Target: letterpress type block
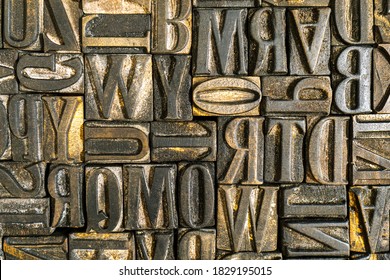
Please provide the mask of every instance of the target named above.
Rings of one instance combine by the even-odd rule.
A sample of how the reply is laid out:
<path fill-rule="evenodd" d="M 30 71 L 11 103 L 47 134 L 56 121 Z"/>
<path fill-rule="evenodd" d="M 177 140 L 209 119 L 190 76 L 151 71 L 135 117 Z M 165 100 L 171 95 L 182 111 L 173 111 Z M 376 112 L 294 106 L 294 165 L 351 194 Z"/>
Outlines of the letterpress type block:
<path fill-rule="evenodd" d="M 129 230 L 158 229 L 172 229 L 177 228 L 178 224 L 176 205 L 176 185 L 177 169 L 176 165 L 125 165 L 123 178 L 124 182 L 125 228 Z"/>
<path fill-rule="evenodd" d="M 373 31 L 374 19 L 374 0 L 363 0 L 359 1 L 351 0 L 335 0 L 333 4 L 334 22 L 334 36 L 333 43 L 334 45 L 345 44 L 353 44 L 357 45 L 370 44 L 374 44 L 374 35 Z"/>
<path fill-rule="evenodd" d="M 6 49 L 2 49 L 0 52 L 0 94 L 14 94 L 18 93 L 18 83 L 16 79 L 15 67 L 18 56 L 18 52 L 15 50 Z"/>
<path fill-rule="evenodd" d="M 125 120 L 148 121 L 153 120 L 153 97 L 152 74 L 152 60 L 150 55 L 127 55 L 113 54 L 111 55 L 86 55 L 86 99 L 86 119 L 91 120 Z"/>
<path fill-rule="evenodd" d="M 194 63 L 194 67 L 193 71 L 195 75 L 246 75 L 248 66 L 248 50 L 246 34 L 246 25 L 247 13 L 246 9 L 194 9 L 194 44 L 193 49 Z"/>
<path fill-rule="evenodd" d="M 218 258 L 218 259 L 223 260 L 280 260 L 282 259 L 282 255 L 281 253 L 273 252 L 266 253 L 247 252 L 229 253 L 224 252 L 224 254 L 221 254 Z"/>
<path fill-rule="evenodd" d="M 249 71 L 251 75 L 273 75 L 288 74 L 286 39 L 286 10 L 283 8 L 277 8 L 266 7 L 256 10 L 251 10 L 249 24 L 250 45 L 249 52 Z"/>
<path fill-rule="evenodd" d="M 345 186 L 310 185 L 302 184 L 303 185 L 282 188 L 281 191 L 282 205 L 280 213 L 280 218 L 334 218 L 347 219 L 347 194 Z"/>
<path fill-rule="evenodd" d="M 51 226 L 55 228 L 62 227 L 70 227 L 75 228 L 84 226 L 84 207 L 83 196 L 84 169 L 82 165 L 62 165 L 51 165 L 47 181 L 47 185 L 48 191 L 51 197 L 52 216 L 51 221 Z"/>
<path fill-rule="evenodd" d="M 82 6 L 84 14 L 106 14 L 104 13 L 113 14 L 151 14 L 151 0 L 82 0 Z"/>
<path fill-rule="evenodd" d="M 320 6 L 329 6 L 330 2 L 330 0 L 263 0 L 264 5 L 265 4 L 268 4 L 274 6 Z"/>
<path fill-rule="evenodd" d="M 373 56 L 373 93 L 373 108 L 376 113 L 390 113 L 390 57 L 390 45 L 378 45 L 378 47 L 374 49 Z"/>
<path fill-rule="evenodd" d="M 292 220 L 282 221 L 282 248 L 284 256 L 289 258 L 304 257 L 345 257 L 349 256 L 349 233 L 348 222 L 341 221 L 311 220 L 304 220 L 298 221 Z"/>
<path fill-rule="evenodd" d="M 192 0 L 194 1 L 194 5 L 195 7 L 208 8 L 219 8 L 226 7 L 230 8 L 237 7 L 248 7 L 260 6 L 261 4 L 261 0 Z"/>
<path fill-rule="evenodd" d="M 49 236 L 9 237 L 5 238 L 3 248 L 6 260 L 66 260 L 68 257 L 68 240 L 66 236 L 57 234 Z"/>
<path fill-rule="evenodd" d="M 389 252 L 389 236 L 390 226 L 389 222 L 390 208 L 390 190 L 389 186 L 376 186 L 368 187 L 364 186 L 358 187 L 351 187 L 349 192 L 350 226 L 350 237 L 351 251 L 367 253 L 384 253 Z"/>
<path fill-rule="evenodd" d="M 91 121 L 85 123 L 84 135 L 85 139 L 85 158 L 87 162 L 100 163 L 133 163 L 131 162 L 144 163 L 150 161 L 149 138 L 149 123 L 113 122 L 105 122 Z"/>
<path fill-rule="evenodd" d="M 41 235 L 49 235 L 55 230 L 50 227 L 50 202 L 49 198 L 0 198 L 0 226 L 2 229 L 5 236 L 18 236 Z"/>
<path fill-rule="evenodd" d="M 190 100 L 191 82 L 191 77 L 190 73 L 191 65 L 191 56 L 185 56 L 153 55 L 153 65 L 154 101 L 154 116 L 156 120 L 192 120 L 192 109 Z"/>
<path fill-rule="evenodd" d="M 152 53 L 167 54 L 189 54 L 191 49 L 192 33 L 192 0 L 176 0 L 170 1 L 152 0 L 152 23 L 153 21 L 152 29 Z"/>
<path fill-rule="evenodd" d="M 14 48 L 26 50 L 41 50 L 42 48 L 40 37 L 43 27 L 43 0 L 16 1 L 14 0 L 4 0 L 3 7 L 3 13 L 4 17 L 3 22 L 3 28 L 4 48 Z"/>
<path fill-rule="evenodd" d="M 193 79 L 193 107 L 193 112 L 195 116 L 243 116 L 260 115 L 260 103 L 262 96 L 260 88 L 260 79 L 257 77 L 251 77 L 239 78 L 231 77 L 209 78 L 197 77 Z"/>
<path fill-rule="evenodd" d="M 135 260 L 135 250 L 134 233 L 103 233 L 105 234 L 97 233 L 73 233 L 69 235 L 69 258 L 72 260 Z"/>
<path fill-rule="evenodd" d="M 70 94 L 84 93 L 84 70 L 83 57 L 79 54 L 31 53 L 20 53 L 16 69 L 17 76 L 20 83 L 20 90 L 26 92 L 37 92 Z"/>
<path fill-rule="evenodd" d="M 9 96 L 7 95 L 0 95 L 0 160 L 8 160 L 12 158 L 11 147 L 11 134 L 9 125 L 8 112 L 8 104 Z"/>
<path fill-rule="evenodd" d="M 161 162 L 170 161 L 212 161 L 216 160 L 216 123 L 211 121 L 204 121 L 200 122 L 151 122 L 151 140 L 152 148 L 151 157 L 152 161 Z"/>
<path fill-rule="evenodd" d="M 100 233 L 105 233 L 122 231 L 123 213 L 123 193 L 122 168 L 113 166 L 103 166 L 101 167 L 86 167 L 86 202 L 87 224 L 87 232 L 92 231 Z"/>
<path fill-rule="evenodd" d="M 46 164 L 42 162 L 36 163 L 14 162 L 11 161 L 9 162 L 0 163 L 0 198 L 40 198 L 46 196 L 45 185 L 45 176 Z"/>
<path fill-rule="evenodd" d="M 368 115 L 354 116 L 353 121 L 352 134 L 353 132 L 352 151 L 352 185 L 386 185 L 390 184 L 390 114 L 378 114 L 376 115 Z"/>
<path fill-rule="evenodd" d="M 264 96 L 264 115 L 269 116 L 284 116 L 288 115 L 303 116 L 308 116 L 313 115 L 317 116 L 324 115 L 329 115 L 332 101 L 332 89 L 329 77 L 322 76 L 312 77 L 299 77 L 285 76 L 281 77 L 269 76 L 262 78 L 262 92 Z"/>
<path fill-rule="evenodd" d="M 381 254 L 352 254 L 351 259 L 354 260 L 390 260 L 390 253 L 385 253 Z"/>
<path fill-rule="evenodd" d="M 258 185 L 263 183 L 264 144 L 263 126 L 264 118 L 251 118 L 218 118 L 218 146 L 217 169 L 218 182 L 224 184 Z"/>
<path fill-rule="evenodd" d="M 330 20 L 331 8 L 302 8 L 300 9 L 293 9 L 289 10 L 289 38 L 291 43 L 290 58 L 290 74 L 295 75 L 326 75 L 330 74 L 329 63 L 331 47 L 330 24 Z"/>
<path fill-rule="evenodd" d="M 333 48 L 333 61 L 332 84 L 334 91 L 334 102 L 335 110 L 344 114 L 350 114 L 371 113 L 371 103 L 372 51 L 372 47 L 351 46 L 346 48 L 340 47 Z"/>
<path fill-rule="evenodd" d="M 175 259 L 174 254 L 174 231 L 160 231 L 135 231 L 136 249 L 136 260 L 171 260 Z"/>
<path fill-rule="evenodd" d="M 10 97 L 8 104 L 8 120 L 11 133 L 11 138 L 12 160 L 15 161 L 20 161 L 37 162 L 42 161 L 43 157 L 42 143 L 43 133 L 43 107 L 41 97 L 41 95 L 33 94 L 18 94 Z"/>
<path fill-rule="evenodd" d="M 215 222 L 215 172 L 214 163 L 210 163 L 179 163 L 178 169 L 179 167 L 178 203 L 180 226 L 184 228 L 202 228 L 214 226 Z"/>
<path fill-rule="evenodd" d="M 44 152 L 43 152 L 45 160 L 55 163 L 78 163 L 82 162 L 84 153 L 84 146 L 82 129 L 84 121 L 84 107 L 83 98 L 74 96 L 71 97 L 47 96 L 42 98 L 44 104 L 43 141 Z"/>
<path fill-rule="evenodd" d="M 218 190 L 217 239 L 217 249 L 238 252 L 248 251 L 259 252 L 271 252 L 277 250 L 278 229 L 277 200 L 278 187 L 237 186 L 227 185 L 220 185 Z"/>
<path fill-rule="evenodd" d="M 44 31 L 43 35 L 44 49 L 45 52 L 80 52 L 80 39 L 79 32 L 80 24 L 79 24 L 82 13 L 80 6 L 79 0 L 46 0 L 44 9 Z"/>
<path fill-rule="evenodd" d="M 183 229 L 179 231 L 177 255 L 179 260 L 214 260 L 216 251 L 216 233 L 215 229 L 211 229 L 189 230 Z"/>
<path fill-rule="evenodd" d="M 118 0 L 103 0 L 99 1 L 89 0 L 83 0 L 83 9 L 84 15 L 82 19 L 81 26 L 82 48 L 84 53 L 149 53 L 151 42 L 150 34 L 151 30 L 151 0 L 124 1 Z"/>
<path fill-rule="evenodd" d="M 303 144 L 306 131 L 306 123 L 304 118 L 269 118 L 267 124 L 265 142 L 265 161 L 267 164 L 264 169 L 265 182 L 280 183 L 299 183 L 304 180 L 303 149 Z"/>
<path fill-rule="evenodd" d="M 374 0 L 374 20 L 375 28 L 374 26 L 375 35 L 375 39 L 376 43 L 390 43 L 390 1 L 388 0 Z"/>
<path fill-rule="evenodd" d="M 347 172 L 348 168 L 349 144 L 348 140 L 349 136 L 349 117 L 341 116 L 331 116 L 329 117 L 321 118 L 318 120 L 308 120 L 307 124 L 308 128 L 308 133 L 306 153 L 306 182 L 311 183 L 318 183 L 328 185 L 346 185 L 348 182 Z"/>

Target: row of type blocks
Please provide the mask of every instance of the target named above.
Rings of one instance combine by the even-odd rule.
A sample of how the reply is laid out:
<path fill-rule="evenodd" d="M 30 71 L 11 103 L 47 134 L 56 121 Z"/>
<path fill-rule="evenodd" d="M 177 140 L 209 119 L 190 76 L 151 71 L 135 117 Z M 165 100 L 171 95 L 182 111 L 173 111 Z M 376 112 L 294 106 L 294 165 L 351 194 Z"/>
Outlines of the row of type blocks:
<path fill-rule="evenodd" d="M 263 186 L 219 185 L 216 199 L 211 177 L 207 179 L 207 164 L 187 166 L 183 176 L 197 176 L 188 172 L 196 173 L 205 178 L 186 178 L 198 183 L 203 179 L 206 190 L 202 190 L 202 185 L 181 180 L 178 190 L 179 206 L 175 204 L 175 185 L 173 181 L 175 166 L 123 166 L 128 173 L 136 173 L 144 178 L 126 178 L 130 181 L 138 181 L 134 187 L 124 182 L 124 191 L 117 175 L 120 171 L 119 167 L 90 168 L 87 172 L 87 202 L 81 202 L 81 188 L 73 190 L 72 197 L 61 197 L 57 194 L 51 202 L 54 207 L 53 223 L 61 227 L 72 226 L 74 231 L 69 237 L 69 257 L 67 237 L 62 233 L 54 233 L 54 228 L 49 225 L 50 198 L 22 199 L 2 198 L 2 216 L 10 219 L 1 225 L 5 236 L 3 243 L 3 252 L 6 259 L 116 259 L 149 259 L 213 259 L 217 258 L 238 259 L 322 258 L 389 258 L 389 232 L 390 186 L 366 186 L 350 187 L 348 192 L 346 186 L 302 185 Z M 101 187 L 107 187 L 110 198 L 105 205 L 101 204 L 99 193 Z M 163 181 L 153 180 L 150 187 L 146 181 L 148 175 L 156 177 L 167 176 Z M 139 201 L 135 201 L 132 192 L 138 192 Z M 86 203 L 86 218 L 81 208 Z M 85 223 L 88 229 L 76 229 Z M 112 183 L 105 186 L 98 179 Z M 217 213 L 214 213 L 215 200 L 217 200 Z M 164 191 L 157 194 L 155 189 Z"/>

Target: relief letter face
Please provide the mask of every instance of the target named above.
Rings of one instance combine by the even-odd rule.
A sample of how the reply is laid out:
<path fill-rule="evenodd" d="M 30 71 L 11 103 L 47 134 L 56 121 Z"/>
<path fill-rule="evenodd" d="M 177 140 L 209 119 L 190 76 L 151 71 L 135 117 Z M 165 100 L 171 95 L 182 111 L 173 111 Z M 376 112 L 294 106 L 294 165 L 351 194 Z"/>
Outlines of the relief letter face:
<path fill-rule="evenodd" d="M 246 23 L 247 13 L 245 9 L 234 9 L 230 10 L 218 9 L 196 9 L 194 14 L 195 18 L 195 29 L 194 54 L 194 75 L 247 75 L 248 61 L 248 50 L 246 34 Z M 218 22 L 225 22 L 222 26 Z"/>
<path fill-rule="evenodd" d="M 265 252 L 275 251 L 277 248 L 278 217 L 277 219 L 277 196 L 278 188 L 274 187 L 238 186 L 220 185 L 218 192 L 217 243 L 217 249 L 238 252 L 244 251 Z"/>
<path fill-rule="evenodd" d="M 125 207 L 125 228 L 129 230 L 164 229 L 174 229 L 178 227 L 178 222 L 176 208 L 176 182 L 177 170 L 176 165 L 124 165 L 124 179 L 125 197 L 124 201 Z"/>
<path fill-rule="evenodd" d="M 152 0 L 153 12 L 152 10 L 153 23 L 152 53 L 165 54 L 189 54 L 191 49 L 192 33 L 192 0 L 178 0 L 170 1 Z"/>
<path fill-rule="evenodd" d="M 106 166 L 107 167 L 86 167 L 86 196 L 87 228 L 87 232 L 92 231 L 92 232 L 105 233 L 122 231 L 123 213 L 123 196 L 122 173 L 122 168 Z"/>
<path fill-rule="evenodd" d="M 217 164 L 218 172 L 218 181 L 222 184 L 235 184 L 239 183 L 245 185 L 258 185 L 263 183 L 263 170 L 264 148 L 264 141 L 263 128 L 264 118 L 236 118 L 232 119 L 226 118 L 220 118 L 218 124 L 219 128 L 218 147 L 219 147 Z"/>
<path fill-rule="evenodd" d="M 114 54 L 110 55 L 86 55 L 86 119 L 91 120 L 120 120 L 143 121 L 153 121 L 153 115 L 152 59 L 150 55 L 127 55 Z"/>

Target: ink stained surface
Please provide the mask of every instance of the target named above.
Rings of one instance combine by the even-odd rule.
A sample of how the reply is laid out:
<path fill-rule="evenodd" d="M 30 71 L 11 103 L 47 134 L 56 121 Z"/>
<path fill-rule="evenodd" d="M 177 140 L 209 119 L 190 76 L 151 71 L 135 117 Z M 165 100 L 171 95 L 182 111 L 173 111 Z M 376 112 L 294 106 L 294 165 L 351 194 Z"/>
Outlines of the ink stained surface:
<path fill-rule="evenodd" d="M 1 6 L 0 61 L 0 256 L 5 259 L 140 260 L 216 260 L 351 259 L 386 260 L 390 256 L 390 0 L 39 0 L 25 1 L 3 0 Z"/>

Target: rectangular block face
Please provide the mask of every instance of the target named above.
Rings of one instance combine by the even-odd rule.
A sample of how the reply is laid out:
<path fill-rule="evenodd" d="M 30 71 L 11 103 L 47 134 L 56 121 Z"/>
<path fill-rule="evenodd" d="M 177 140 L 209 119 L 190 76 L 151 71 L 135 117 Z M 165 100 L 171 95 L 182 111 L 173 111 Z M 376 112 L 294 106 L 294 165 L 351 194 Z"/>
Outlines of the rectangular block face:
<path fill-rule="evenodd" d="M 307 129 L 308 131 L 306 139 L 306 183 L 316 183 L 326 185 L 348 185 L 348 169 L 350 149 L 349 140 L 350 130 L 349 126 L 350 122 L 350 117 L 344 116 L 331 116 L 322 118 L 320 117 L 313 116 L 307 118 Z"/>
<path fill-rule="evenodd" d="M 284 116 L 288 115 L 295 116 L 322 116 L 329 115 L 332 101 L 332 89 L 329 77 L 322 76 L 312 77 L 307 76 L 303 77 L 281 76 L 270 76 L 262 78 L 262 93 L 264 97 L 263 105 L 264 103 L 263 114 L 267 116 Z"/>
<path fill-rule="evenodd" d="M 80 1 L 76 0 L 50 0 L 44 2 L 44 23 L 43 21 L 44 31 L 43 39 L 44 45 L 44 51 L 49 52 L 53 51 L 58 52 L 80 52 L 80 38 L 79 34 L 80 26 L 79 22 L 82 15 L 82 11 L 80 8 Z"/>
<path fill-rule="evenodd" d="M 117 54 L 113 55 L 86 55 L 86 98 L 86 120 L 118 120 L 141 121 L 153 121 L 153 98 L 152 65 L 152 59 L 150 55 L 124 55 Z"/>
<path fill-rule="evenodd" d="M 83 97 L 73 97 L 46 96 L 42 98 L 44 106 L 43 137 L 43 153 L 45 161 L 55 163 L 81 163 L 84 158 L 84 144 L 82 130 L 84 123 L 84 106 Z"/>
<path fill-rule="evenodd" d="M 341 47 L 332 47 L 332 87 L 334 90 L 334 100 L 332 109 L 334 114 L 357 114 L 370 113 L 372 110 L 371 105 L 372 63 L 372 47 L 357 46 Z"/>
<path fill-rule="evenodd" d="M 41 98 L 42 96 L 38 94 L 17 94 L 9 97 L 8 106 L 8 119 L 11 136 L 12 161 L 33 162 L 38 162 L 43 160 L 43 106 Z"/>
<path fill-rule="evenodd" d="M 214 260 L 216 252 L 216 229 L 206 229 L 194 230 L 180 229 L 178 235 L 179 235 L 177 249 L 177 259 L 182 260 Z"/>
<path fill-rule="evenodd" d="M 82 49 L 84 53 L 149 53 L 151 41 L 150 35 L 151 29 L 151 16 L 147 14 L 92 14 L 83 16 L 81 24 Z M 114 29 L 110 28 L 113 26 L 117 27 Z"/>
<path fill-rule="evenodd" d="M 13 162 L 12 161 L 8 162 L 0 163 L 0 198 L 41 198 L 46 196 L 45 186 L 46 168 L 46 163 L 31 163 Z"/>
<path fill-rule="evenodd" d="M 82 9 L 85 14 L 151 14 L 151 0 L 98 0 L 100 1 L 92 0 L 82 0 Z"/>
<path fill-rule="evenodd" d="M 8 104 L 9 96 L 7 95 L 0 95 L 0 131 L 2 132 L 0 136 L 0 160 L 10 160 L 12 157 L 11 138 L 10 123 L 9 119 L 8 119 L 10 115 L 8 112 Z M 1 57 L 1 52 L 0 55 Z M 1 80 L 0 83 L 1 85 Z"/>
<path fill-rule="evenodd" d="M 179 225 L 183 228 L 193 228 L 198 229 L 215 226 L 215 170 L 214 163 L 205 162 L 199 163 L 180 162 L 178 166 L 179 173 L 178 178 L 178 199 Z"/>
<path fill-rule="evenodd" d="M 288 11 L 289 35 L 289 39 L 291 43 L 290 60 L 290 74 L 295 75 L 330 75 L 329 62 L 331 49 L 330 20 L 331 8 L 302 8 L 300 9 L 292 9 Z"/>
<path fill-rule="evenodd" d="M 3 4 L 3 22 L 2 26 L 4 31 L 3 35 L 5 48 L 16 48 L 21 50 L 38 51 L 42 50 L 42 44 L 40 38 L 40 34 L 42 33 L 43 25 L 43 9 L 44 1 L 42 0 L 19 1 L 9 0 L 5 0 Z M 20 12 L 24 10 L 24 14 Z"/>
<path fill-rule="evenodd" d="M 155 120 L 192 120 L 192 108 L 190 99 L 191 85 L 191 56 L 177 55 L 153 55 L 153 75 L 154 97 L 154 114 Z"/>
<path fill-rule="evenodd" d="M 201 76 L 234 75 L 247 75 L 248 61 L 248 47 L 246 35 L 246 31 L 247 9 L 194 9 L 194 29 L 193 52 L 193 71 L 194 75 Z"/>
<path fill-rule="evenodd" d="M 329 6 L 330 2 L 330 0 L 263 0 L 264 5 L 265 4 L 268 4 L 274 6 L 320 6 Z"/>
<path fill-rule="evenodd" d="M 268 186 L 264 187 L 250 186 L 246 186 L 220 185 L 218 190 L 217 221 L 217 249 L 236 252 L 271 252 L 277 250 L 278 228 L 277 205 L 277 197 L 278 187 L 272 187 Z"/>
<path fill-rule="evenodd" d="M 353 254 L 351 257 L 352 260 L 390 260 L 390 254 L 388 253 L 384 253 L 382 254 Z"/>
<path fill-rule="evenodd" d="M 69 258 L 72 260 L 135 260 L 135 242 L 133 233 L 106 233 L 102 234 L 96 233 L 73 233 L 69 235 Z"/>
<path fill-rule="evenodd" d="M 166 231 L 162 230 L 158 230 L 154 231 L 135 231 L 136 251 L 136 260 L 171 260 L 175 259 L 174 254 L 174 230 L 168 230 Z"/>
<path fill-rule="evenodd" d="M 193 80 L 193 94 L 192 98 L 193 102 L 193 110 L 194 116 L 256 116 L 260 115 L 260 103 L 262 96 L 260 88 L 260 79 L 257 77 L 247 77 L 243 78 L 229 77 L 212 78 L 196 77 Z"/>
<path fill-rule="evenodd" d="M 357 185 L 386 185 L 390 184 L 390 114 L 379 114 L 375 115 L 369 115 L 353 116 L 353 126 L 352 131 L 353 135 L 352 148 L 352 184 Z"/>
<path fill-rule="evenodd" d="M 266 252 L 262 253 L 250 252 L 243 252 L 233 253 L 225 251 L 218 251 L 217 254 L 218 252 L 217 260 L 282 260 L 283 258 L 281 253 L 277 252 Z"/>
<path fill-rule="evenodd" d="M 224 184 L 259 185 L 263 183 L 263 177 L 264 141 L 263 128 L 264 118 L 259 117 L 255 118 L 225 118 L 218 118 L 218 146 L 217 169 L 217 174 L 218 182 Z"/>
<path fill-rule="evenodd" d="M 51 226 L 55 228 L 66 227 L 78 228 L 84 226 L 85 221 L 84 218 L 84 165 L 67 165 L 61 164 L 59 165 L 51 165 L 48 177 L 47 178 L 47 188 L 52 201 L 51 216 Z"/>
<path fill-rule="evenodd" d="M 375 42 L 378 43 L 390 43 L 390 4 L 389 0 L 374 0 L 374 20 L 375 28 L 374 26 L 375 36 Z"/>
<path fill-rule="evenodd" d="M 16 73 L 20 84 L 20 91 L 25 92 L 36 92 L 70 94 L 84 94 L 84 60 L 82 55 L 78 54 L 30 53 L 20 53 L 16 69 Z"/>
<path fill-rule="evenodd" d="M 338 0 L 333 7 L 333 19 L 334 17 L 333 26 L 334 26 L 333 31 L 332 45 L 342 45 L 346 44 L 353 45 L 363 45 L 374 44 L 374 0 L 364 0 L 357 3 L 353 0 Z"/>
<path fill-rule="evenodd" d="M 282 204 L 280 215 L 281 218 L 336 218 L 347 219 L 347 194 L 345 186 L 310 185 L 303 184 L 298 186 L 282 188 L 281 190 Z"/>
<path fill-rule="evenodd" d="M 151 144 L 152 148 L 151 155 L 151 160 L 157 162 L 188 161 L 216 161 L 216 123 L 212 121 L 200 121 L 198 122 L 151 122 Z"/>
<path fill-rule="evenodd" d="M 292 220 L 282 221 L 282 245 L 283 255 L 290 258 L 305 257 L 348 257 L 350 252 L 349 241 L 349 235 L 348 222 L 338 221 L 332 221 L 320 220 L 316 221 L 302 220 L 298 221 Z"/>
<path fill-rule="evenodd" d="M 279 75 L 289 74 L 288 73 L 286 39 L 286 9 L 280 8 L 263 7 L 259 9 L 249 9 L 249 73 L 256 76 Z"/>
<path fill-rule="evenodd" d="M 178 227 L 178 223 L 176 205 L 176 185 L 177 169 L 176 165 L 125 165 L 123 177 L 124 183 L 124 193 L 125 229 L 130 230 L 159 229 L 174 229 Z"/>
<path fill-rule="evenodd" d="M 122 167 L 114 166 L 88 166 L 85 168 L 86 202 L 87 232 L 91 232 L 106 233 L 123 231 L 123 190 Z"/>
<path fill-rule="evenodd" d="M 2 227 L 3 233 L 6 236 L 18 236 L 41 235 L 49 235 L 55 230 L 50 227 L 50 203 L 49 198 L 0 198 L 0 223 Z"/>
<path fill-rule="evenodd" d="M 15 68 L 16 62 L 18 58 L 18 53 L 16 50 L 6 49 L 2 49 L 0 52 L 0 69 L 1 73 L 0 78 L 0 94 L 14 94 L 18 93 L 18 84 L 15 73 Z"/>
<path fill-rule="evenodd" d="M 152 0 L 152 18 L 153 22 L 152 27 L 152 53 L 159 54 L 190 54 L 192 42 L 192 0 L 180 0 L 168 1 Z M 175 26 L 175 28 L 171 27 Z"/>
<path fill-rule="evenodd" d="M 3 249 L 6 260 L 68 260 L 68 240 L 66 236 L 62 235 L 50 235 L 52 236 L 20 237 L 6 237 L 4 240 Z"/>
<path fill-rule="evenodd" d="M 268 118 L 267 121 L 265 141 L 265 161 L 268 167 L 264 169 L 265 181 L 271 183 L 302 183 L 304 178 L 303 153 L 303 143 L 306 132 L 306 123 L 304 118 L 293 118 L 281 117 L 279 118 Z"/>
<path fill-rule="evenodd" d="M 378 47 L 374 49 L 373 54 L 373 110 L 377 113 L 390 113 L 390 93 L 389 89 L 390 85 L 389 78 L 390 80 L 390 57 L 389 59 L 390 51 L 390 47 L 389 43 L 384 45 L 378 45 Z"/>
<path fill-rule="evenodd" d="M 351 251 L 365 253 L 385 253 L 389 251 L 389 235 L 390 227 L 389 223 L 390 207 L 390 190 L 389 186 L 373 186 L 371 187 L 363 186 L 351 187 L 349 193 L 349 205 L 350 235 Z"/>
<path fill-rule="evenodd" d="M 144 163 L 150 161 L 149 138 L 149 124 L 145 123 L 115 122 L 94 122 L 90 121 L 85 123 L 84 131 L 85 151 L 85 160 L 90 163 Z"/>
<path fill-rule="evenodd" d="M 261 5 L 261 0 L 192 0 L 194 1 L 194 5 L 195 7 L 204 8 L 216 8 L 229 7 L 227 8 L 240 7 L 247 8 Z"/>

